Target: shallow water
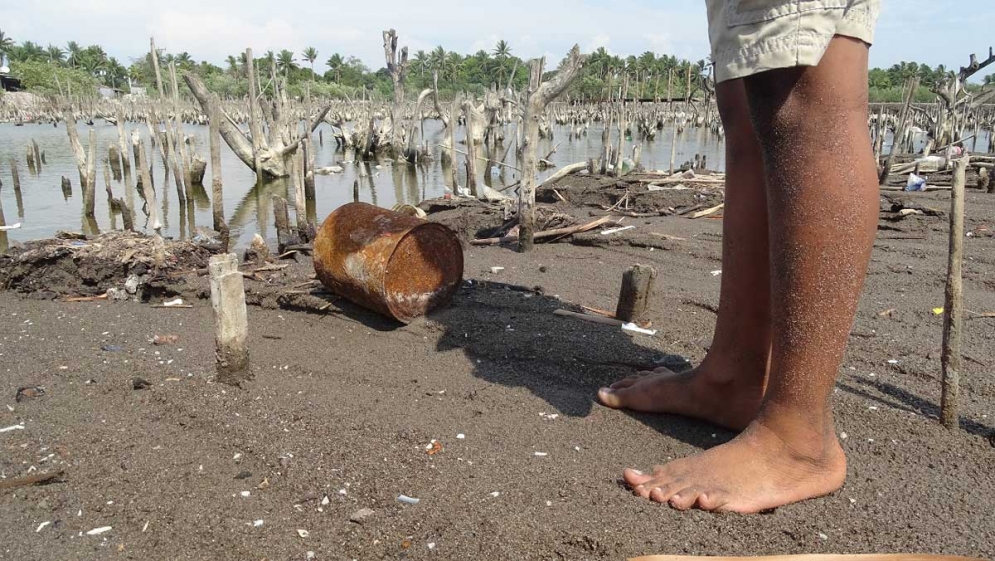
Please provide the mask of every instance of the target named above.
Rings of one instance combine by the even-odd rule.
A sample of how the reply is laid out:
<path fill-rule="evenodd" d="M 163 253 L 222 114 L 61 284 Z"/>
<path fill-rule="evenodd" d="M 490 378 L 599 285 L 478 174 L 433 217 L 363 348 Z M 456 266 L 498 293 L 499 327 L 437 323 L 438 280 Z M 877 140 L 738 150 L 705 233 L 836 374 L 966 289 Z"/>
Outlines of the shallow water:
<path fill-rule="evenodd" d="M 6 232 L 11 242 L 49 237 L 59 230 L 90 231 L 82 219 L 82 193 L 65 126 L 29 124 L 21 126 L 0 123 L 0 201 L 8 225 L 21 222 L 21 228 Z M 363 178 L 357 165 L 352 154 L 336 151 L 331 127 L 321 124 L 325 144 L 319 147 L 315 133 L 315 167 L 342 165 L 344 173 L 315 176 L 316 201 L 309 210 L 320 221 L 338 206 L 352 201 L 354 181 L 360 180 L 360 200 L 388 208 L 397 203 L 416 204 L 427 198 L 442 196 L 451 182 L 448 164 L 444 165 L 439 156 L 444 131 L 439 121 L 426 121 L 425 134 L 432 148 L 433 161 L 418 165 L 393 165 L 388 161 L 370 164 L 370 173 Z M 286 179 L 255 185 L 255 175 L 224 145 L 221 150 L 225 216 L 232 231 L 232 240 L 238 247 L 247 244 L 255 232 L 275 241 L 271 197 L 276 194 L 293 201 L 293 190 Z M 162 161 L 157 148 L 149 150 L 147 126 L 128 123 L 126 133 L 136 127 L 144 139 L 151 161 L 164 235 L 185 238 L 196 234 L 196 226 L 212 226 L 210 196 L 211 170 L 209 165 L 203 181 L 206 189 L 197 187 L 193 201 L 180 206 L 172 176 L 164 183 Z M 118 145 L 117 128 L 97 119 L 93 127 L 78 123 L 80 139 L 86 145 L 90 127 L 96 131 L 98 163 L 97 169 L 96 224 L 100 231 L 122 227 L 121 217 L 110 214 L 102 169 L 110 145 Z M 598 157 L 602 148 L 600 123 L 593 125 L 586 136 L 568 142 L 569 127 L 553 127 L 554 138 L 539 141 L 540 157 L 559 144 L 550 161 L 559 166 Z M 705 154 L 710 169 L 724 169 L 724 151 L 719 138 L 703 129 L 686 129 L 678 136 L 677 165 L 694 158 L 695 154 Z M 642 142 L 642 163 L 647 169 L 668 168 L 674 129 L 661 130 L 653 142 Z M 519 173 L 513 169 L 494 166 L 488 171 L 482 161 L 478 162 L 479 181 L 496 188 L 517 182 Z M 116 197 L 138 202 L 135 214 L 136 229 L 143 229 L 146 221 L 137 192 L 127 193 L 123 182 L 111 179 L 111 187 Z M 196 151 L 209 162 L 208 128 L 200 125 L 184 125 L 186 133 L 195 137 Z M 35 175 L 30 172 L 24 155 L 33 138 L 48 161 Z M 14 192 L 9 164 L 10 158 L 16 157 L 21 187 L 20 201 Z M 66 198 L 61 190 L 61 176 L 71 179 L 73 192 Z M 460 184 L 465 184 L 463 158 L 460 154 Z M 509 154 L 507 164 L 517 167 L 514 154 Z M 541 172 L 540 179 L 556 172 L 555 168 Z M 513 128 L 507 135 L 506 142 L 514 142 Z M 626 141 L 626 153 L 631 155 L 632 141 Z M 465 135 L 461 127 L 457 132 L 458 139 Z"/>
<path fill-rule="evenodd" d="M 20 222 L 22 227 L 5 233 L 11 242 L 50 237 L 58 230 L 89 231 L 93 228 L 82 220 L 82 193 L 65 126 L 29 124 L 22 127 L 0 123 L 0 202 L 8 225 Z M 370 173 L 362 177 L 358 163 L 344 164 L 343 174 L 316 175 L 316 200 L 308 210 L 318 223 L 334 209 L 352 200 L 353 182 L 359 180 L 360 200 L 389 208 L 398 203 L 416 204 L 422 200 L 443 195 L 451 183 L 448 165 L 441 162 L 439 145 L 445 134 L 440 121 L 426 121 L 424 130 L 433 152 L 433 161 L 418 165 L 393 165 L 388 161 L 369 165 Z M 285 179 L 256 185 L 254 174 L 225 146 L 221 147 L 225 213 L 235 246 L 244 246 L 257 231 L 268 240 L 275 241 L 271 199 L 274 194 L 293 200 L 293 190 Z M 194 200 L 180 206 L 172 178 L 164 183 L 162 162 L 157 149 L 149 150 L 164 235 L 185 238 L 196 234 L 196 226 L 212 226 L 209 192 L 197 187 Z M 569 126 L 553 126 L 554 139 L 540 140 L 538 151 L 542 156 L 558 145 L 550 159 L 557 167 L 600 156 L 602 124 L 594 123 L 586 135 L 568 142 Z M 111 213 L 104 190 L 103 167 L 109 145 L 118 143 L 117 128 L 97 119 L 93 128 L 80 123 L 77 128 L 85 145 L 90 127 L 96 130 L 98 163 L 97 172 L 96 227 L 101 231 L 122 227 L 121 218 Z M 721 138 L 702 128 L 688 128 L 679 134 L 675 160 L 677 165 L 693 159 L 696 154 L 706 155 L 709 169 L 724 171 L 724 150 Z M 642 151 L 641 162 L 648 169 L 668 169 L 674 128 L 670 126 L 659 132 L 655 140 L 638 142 Z M 352 154 L 336 150 L 331 127 L 321 124 L 325 144 L 319 147 L 315 133 L 315 167 L 332 166 L 355 160 Z M 492 167 L 489 171 L 481 160 L 478 164 L 480 181 L 496 188 L 517 182 L 519 173 L 512 168 Z M 135 210 L 136 228 L 144 230 L 146 218 L 140 210 L 142 199 L 124 188 L 123 180 L 110 182 L 116 197 L 124 197 Z M 209 161 L 208 128 L 200 125 L 184 125 L 186 133 L 195 137 L 196 151 Z M 38 173 L 30 173 L 24 152 L 34 138 L 47 160 Z M 10 157 L 16 157 L 21 186 L 20 200 L 14 192 L 9 165 Z M 73 190 L 67 198 L 61 190 L 61 176 L 71 179 Z M 147 126 L 128 123 L 127 132 L 136 127 L 149 147 Z M 464 157 L 460 156 L 460 184 L 465 184 Z M 211 170 L 209 165 L 203 183 L 210 189 Z M 514 142 L 514 128 L 507 131 L 506 142 Z M 540 172 L 540 179 L 556 172 L 555 168 Z M 988 146 L 988 134 L 979 139 L 980 147 Z M 626 140 L 626 154 L 631 156 L 632 140 Z M 514 154 L 509 154 L 507 164 L 517 166 Z M 887 154 L 892 139 L 888 135 L 884 146 Z M 461 126 L 456 138 L 465 136 Z"/>

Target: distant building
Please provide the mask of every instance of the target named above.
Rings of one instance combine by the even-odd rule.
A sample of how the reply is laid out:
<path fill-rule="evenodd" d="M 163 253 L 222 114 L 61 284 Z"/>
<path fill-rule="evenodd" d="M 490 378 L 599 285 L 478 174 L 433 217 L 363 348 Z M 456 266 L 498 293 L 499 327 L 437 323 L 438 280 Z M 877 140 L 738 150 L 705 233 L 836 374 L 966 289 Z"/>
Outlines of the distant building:
<path fill-rule="evenodd" d="M 0 90 L 12 92 L 21 91 L 22 87 L 20 80 L 14 77 L 9 75 L 9 68 L 6 66 L 0 66 Z"/>
<path fill-rule="evenodd" d="M 121 94 L 121 91 L 117 89 L 105 86 L 101 86 L 97 88 L 98 93 L 103 97 L 109 99 L 114 98 Z"/>

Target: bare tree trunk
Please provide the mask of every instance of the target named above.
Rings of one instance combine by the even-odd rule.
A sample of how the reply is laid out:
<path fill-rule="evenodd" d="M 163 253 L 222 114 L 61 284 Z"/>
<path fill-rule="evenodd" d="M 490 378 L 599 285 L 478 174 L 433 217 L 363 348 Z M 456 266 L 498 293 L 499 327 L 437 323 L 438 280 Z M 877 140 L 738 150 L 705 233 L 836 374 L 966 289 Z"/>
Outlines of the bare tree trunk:
<path fill-rule="evenodd" d="M 155 73 L 157 89 L 158 89 L 160 100 L 165 97 L 157 50 L 155 46 L 154 37 L 150 38 L 150 55 Z"/>
<path fill-rule="evenodd" d="M 919 78 L 914 76 L 907 84 L 907 89 L 899 119 L 899 124 L 894 133 L 892 147 L 882 167 L 879 178 L 879 184 L 885 184 L 891 171 L 891 166 L 894 158 L 900 150 L 901 143 L 905 133 L 909 116 L 909 107 L 919 84 Z"/>
<path fill-rule="evenodd" d="M 530 84 L 525 116 L 526 140 L 527 144 L 523 156 L 522 178 L 520 187 L 519 214 L 520 235 L 519 240 L 519 251 L 526 252 L 533 248 L 535 229 L 535 195 L 537 167 L 537 150 L 539 119 L 550 102 L 560 96 L 579 74 L 588 57 L 580 54 L 579 47 L 575 45 L 555 76 L 547 82 L 541 84 L 543 63 L 542 59 L 532 61 L 530 69 Z"/>
<path fill-rule="evenodd" d="M 253 167 L 257 175 L 257 184 L 262 180 L 261 149 L 260 143 L 263 137 L 263 131 L 260 112 L 257 103 L 257 95 L 261 96 L 261 93 L 257 93 L 254 80 L 255 74 L 254 62 L 251 48 L 247 48 L 245 54 L 249 93 L 249 105 L 250 121 L 249 125 L 251 138 L 251 144 Z M 226 141 L 231 147 L 231 143 L 226 136 Z"/>
<path fill-rule="evenodd" d="M 209 135 L 212 179 L 212 202 L 213 228 L 220 233 L 227 229 L 224 213 L 222 170 L 220 150 L 220 108 L 217 96 L 213 96 L 210 104 L 209 123 Z"/>

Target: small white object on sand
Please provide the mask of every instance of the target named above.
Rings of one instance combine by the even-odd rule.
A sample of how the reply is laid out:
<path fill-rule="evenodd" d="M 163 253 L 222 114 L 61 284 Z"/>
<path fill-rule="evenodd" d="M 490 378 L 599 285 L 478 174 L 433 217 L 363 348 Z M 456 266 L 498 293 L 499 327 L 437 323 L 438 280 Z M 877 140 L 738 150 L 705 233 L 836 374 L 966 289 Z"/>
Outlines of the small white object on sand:
<path fill-rule="evenodd" d="M 85 533 L 90 536 L 99 535 L 105 533 L 111 530 L 113 528 L 110 526 L 106 526 L 102 527 L 97 527 Z"/>

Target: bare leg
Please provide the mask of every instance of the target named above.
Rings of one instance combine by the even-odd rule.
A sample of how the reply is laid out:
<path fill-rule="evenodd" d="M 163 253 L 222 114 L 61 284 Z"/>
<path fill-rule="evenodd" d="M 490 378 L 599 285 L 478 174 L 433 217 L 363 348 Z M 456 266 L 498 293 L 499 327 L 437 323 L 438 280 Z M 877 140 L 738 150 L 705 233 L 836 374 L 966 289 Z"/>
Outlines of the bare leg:
<path fill-rule="evenodd" d="M 751 123 L 746 93 L 742 79 L 717 84 L 717 101 L 726 135 L 726 204 L 723 223 L 722 276 L 718 317 L 711 347 L 701 366 L 687 373 L 676 374 L 663 369 L 626 378 L 599 392 L 599 399 L 609 407 L 677 414 L 703 419 L 725 427 L 741 430 L 755 418 L 762 399 L 770 346 L 770 290 L 767 203 L 761 149 Z"/>
<path fill-rule="evenodd" d="M 867 44 L 844 37 L 835 37 L 818 67 L 773 70 L 745 79 L 755 129 L 762 144 L 767 177 L 770 232 L 773 342 L 768 387 L 759 415 L 735 440 L 700 454 L 658 467 L 649 476 L 628 469 L 623 476 L 639 495 L 680 508 L 754 512 L 830 493 L 839 488 L 845 479 L 846 461 L 834 431 L 830 397 L 859 297 L 875 233 L 878 190 L 867 124 Z"/>

